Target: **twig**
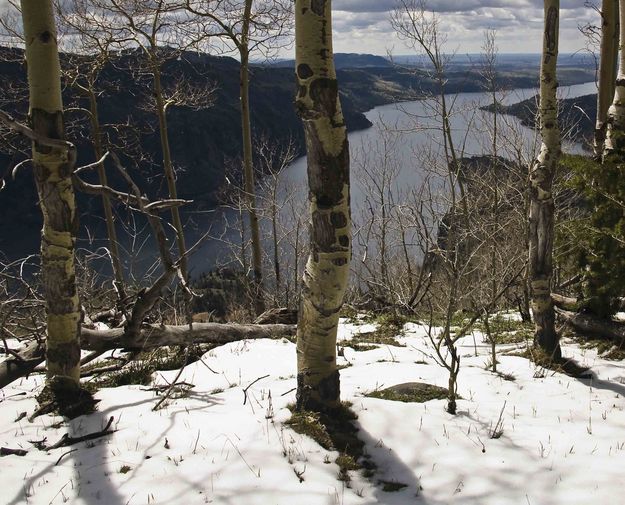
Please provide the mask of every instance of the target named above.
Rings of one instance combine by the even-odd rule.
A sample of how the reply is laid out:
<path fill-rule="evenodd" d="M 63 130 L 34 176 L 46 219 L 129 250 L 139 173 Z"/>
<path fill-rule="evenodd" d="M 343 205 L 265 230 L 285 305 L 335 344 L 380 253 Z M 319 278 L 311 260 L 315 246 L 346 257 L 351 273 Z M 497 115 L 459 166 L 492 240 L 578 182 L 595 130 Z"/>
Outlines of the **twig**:
<path fill-rule="evenodd" d="M 247 400 L 247 391 L 252 385 L 261 380 L 270 376 L 269 375 L 268 373 L 267 375 L 265 375 L 256 379 L 245 388 L 243 390 L 244 396 L 244 400 L 243 405 L 245 405 Z"/>
<path fill-rule="evenodd" d="M 0 111 L 0 121 L 7 125 L 11 129 L 25 136 L 31 140 L 48 147 L 67 149 L 76 148 L 69 142 L 58 139 L 52 139 L 39 134 L 27 126 L 15 120 L 12 116 L 1 110 Z"/>
<path fill-rule="evenodd" d="M 67 433 L 63 435 L 59 441 L 52 445 L 44 448 L 46 451 L 55 449 L 57 448 L 70 446 L 81 442 L 96 439 L 113 433 L 117 430 L 111 430 L 109 429 L 114 419 L 114 416 L 111 416 L 108 421 L 106 425 L 102 430 L 84 435 L 79 437 L 72 437 Z"/>
<path fill-rule="evenodd" d="M 177 380 L 178 380 L 187 364 L 189 351 L 188 346 L 185 350 L 185 355 L 183 364 L 180 368 L 176 376 L 163 396 L 152 409 L 152 411 L 156 411 L 169 397 L 173 391 L 173 390 L 177 384 Z"/>
<path fill-rule="evenodd" d="M 478 311 L 461 329 L 454 338 L 454 341 L 457 341 L 469 331 L 473 325 L 483 314 L 486 311 L 490 312 L 499 300 L 507 291 L 521 274 L 529 262 L 529 260 L 526 260 L 520 269 L 516 273 L 496 295 L 491 301 L 483 306 L 481 311 Z"/>
<path fill-rule="evenodd" d="M 32 162 L 32 159 L 28 159 L 24 160 L 19 163 L 15 165 L 11 173 L 12 179 L 16 179 L 17 174 L 18 170 L 27 164 L 27 163 Z"/>
<path fill-rule="evenodd" d="M 107 151 L 100 159 L 92 163 L 78 167 L 74 169 L 74 174 L 77 174 L 83 171 L 84 171 L 99 167 L 106 159 L 109 155 L 110 153 Z"/>
<path fill-rule="evenodd" d="M 58 466 L 63 457 L 77 450 L 77 448 L 74 448 L 62 454 L 61 455 L 57 460 L 55 464 L 55 466 Z"/>
<path fill-rule="evenodd" d="M 168 383 L 165 385 L 157 385 L 147 388 L 141 388 L 142 391 L 153 391 L 159 393 L 166 391 L 173 385 Z M 190 389 L 194 388 L 196 385 L 189 383 L 185 381 L 180 382 L 176 382 L 173 384 L 177 387 L 186 387 Z"/>
<path fill-rule="evenodd" d="M 28 418 L 28 420 L 31 424 L 33 422 L 35 418 L 41 415 L 51 412 L 53 408 L 54 403 L 53 401 L 49 401 L 40 405 Z"/>
<path fill-rule="evenodd" d="M 10 398 L 16 397 L 19 396 L 23 396 L 27 394 L 26 392 L 19 392 L 21 393 L 16 393 L 11 395 L 5 396 L 1 399 L 0 398 L 0 403 Z"/>
<path fill-rule="evenodd" d="M 93 351 L 86 356 L 81 359 L 80 361 L 80 365 L 82 366 L 92 361 L 100 356 L 106 352 L 107 351 Z"/>
<path fill-rule="evenodd" d="M 95 375 L 99 375 L 103 373 L 115 372 L 120 370 L 126 366 L 129 362 L 123 362 L 125 363 L 114 365 L 104 366 L 99 368 L 95 368 L 90 370 L 80 371 L 80 377 L 82 378 L 89 377 Z"/>
<path fill-rule="evenodd" d="M 502 420 L 503 415 L 506 405 L 507 401 L 504 401 L 504 403 L 500 412 L 498 420 L 496 424 L 490 433 L 490 438 L 492 439 L 496 439 L 500 438 L 503 433 L 503 418 Z"/>
<path fill-rule="evenodd" d="M 20 456 L 24 456 L 29 452 L 23 449 L 15 449 L 4 447 L 0 447 L 0 457 L 2 456 L 15 455 Z"/>

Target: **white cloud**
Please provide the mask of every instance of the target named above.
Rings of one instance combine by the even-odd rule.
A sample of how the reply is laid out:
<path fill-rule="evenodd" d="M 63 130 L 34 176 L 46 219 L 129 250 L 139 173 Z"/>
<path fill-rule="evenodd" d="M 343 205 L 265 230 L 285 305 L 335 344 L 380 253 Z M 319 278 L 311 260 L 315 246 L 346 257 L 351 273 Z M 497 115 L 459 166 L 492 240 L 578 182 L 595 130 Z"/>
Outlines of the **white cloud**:
<path fill-rule="evenodd" d="M 480 52 L 484 30 L 491 28 L 499 31 L 498 42 L 500 52 L 518 52 L 533 53 L 540 52 L 543 26 L 543 2 L 539 0 L 432 0 L 426 5 L 437 13 L 441 22 L 441 31 L 447 35 L 449 51 L 457 50 L 466 53 Z M 389 14 L 397 4 L 397 0 L 335 0 L 333 4 L 334 20 L 335 52 L 348 52 L 371 52 L 384 55 L 392 47 L 395 54 L 405 54 L 409 50 L 395 36 L 388 20 Z M 574 52 L 584 47 L 584 42 L 578 30 L 578 25 L 590 22 L 599 23 L 598 13 L 585 6 L 585 0 L 562 0 L 560 16 L 560 52 Z"/>
<path fill-rule="evenodd" d="M 541 51 L 543 0 L 431 0 L 426 4 L 438 13 L 441 20 L 441 28 L 447 36 L 450 51 L 457 49 L 467 53 L 480 51 L 484 30 L 491 27 L 499 31 L 498 42 L 500 52 L 537 52 Z M 395 8 L 398 0 L 333 0 L 335 52 L 370 52 L 376 54 L 385 54 L 391 48 L 395 54 L 404 54 L 409 51 L 396 37 L 388 21 L 389 13 Z M 588 22 L 599 23 L 598 14 L 592 9 L 585 7 L 585 0 L 561 0 L 560 25 L 560 52 L 574 52 L 584 47 L 584 42 L 577 26 Z M 7 5 L 7 0 L 0 0 L 0 14 Z"/>

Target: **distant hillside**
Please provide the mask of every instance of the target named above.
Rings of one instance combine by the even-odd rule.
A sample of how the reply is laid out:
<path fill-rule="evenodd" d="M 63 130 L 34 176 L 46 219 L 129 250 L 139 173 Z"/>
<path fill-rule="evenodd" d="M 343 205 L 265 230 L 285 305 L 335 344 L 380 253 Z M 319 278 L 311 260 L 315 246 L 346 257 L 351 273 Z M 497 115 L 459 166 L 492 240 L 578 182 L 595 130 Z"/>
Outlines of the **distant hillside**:
<path fill-rule="evenodd" d="M 182 57 L 171 61 L 163 68 L 163 85 L 168 89 L 180 76 L 193 85 L 216 85 L 212 106 L 199 110 L 173 106 L 168 111 L 169 130 L 173 161 L 178 171 L 179 197 L 195 200 L 187 210 L 196 211 L 214 208 L 224 183 L 227 166 L 237 167 L 241 149 L 239 93 L 239 63 L 236 59 L 186 52 Z M 138 166 L 132 172 L 146 194 L 156 197 L 165 195 L 161 164 L 162 159 L 156 115 L 148 110 L 151 94 L 151 76 L 146 72 L 137 71 L 141 66 L 141 53 L 132 52 L 116 56 L 114 63 L 105 69 L 97 85 L 102 89 L 98 99 L 101 123 L 124 125 L 119 129 L 107 128 L 107 135 L 115 142 L 133 128 L 134 150 L 123 148 L 128 167 Z M 434 84 L 422 71 L 393 66 L 383 57 L 369 55 L 343 55 L 338 58 L 345 65 L 360 65 L 360 68 L 339 68 L 337 72 L 342 106 L 349 131 L 370 127 L 370 123 L 363 113 L 376 106 L 394 102 L 418 99 L 434 90 Z M 293 139 L 301 155 L 304 151 L 303 129 L 293 107 L 295 83 L 293 67 L 258 65 L 251 69 L 250 96 L 254 137 L 264 135 L 280 146 Z M 27 170 L 23 169 L 14 181 L 10 175 L 11 168 L 26 157 L 7 144 L 0 144 L 0 175 L 8 185 L 0 194 L 0 250 L 14 257 L 32 249 L 32 245 L 37 243 L 41 221 L 33 182 Z M 25 82 L 25 67 L 21 50 L 0 48 L 0 107 L 23 120 L 27 111 L 27 92 Z M 67 111 L 68 137 L 78 145 L 79 164 L 91 163 L 94 159 L 83 114 Z M 476 69 L 462 69 L 448 74 L 447 89 L 449 93 L 483 90 L 482 78 Z M 510 88 L 536 86 L 537 71 L 519 67 L 516 73 L 506 72 L 501 81 Z M 100 222 L 100 199 L 81 196 L 79 202 L 82 222 L 91 226 Z M 590 69 L 582 69 L 560 79 L 562 84 L 573 84 L 590 80 Z M 75 108 L 87 107 L 87 101 L 65 87 L 64 103 Z M 124 185 L 113 177 L 112 184 Z"/>
<path fill-rule="evenodd" d="M 367 54 L 345 53 L 336 53 L 334 56 L 334 61 L 336 69 L 355 68 L 384 67 L 392 67 L 393 65 L 388 59 L 381 56 Z M 289 59 L 291 60 L 282 60 L 271 64 L 271 66 L 278 67 L 285 67 L 294 68 L 295 64 L 295 60 Z"/>
<path fill-rule="evenodd" d="M 579 141 L 588 143 L 592 138 L 596 114 L 597 94 L 590 94 L 574 98 L 564 99 L 559 102 L 559 118 L 561 130 L 569 134 L 573 138 Z M 538 95 L 509 106 L 501 105 L 497 106 L 499 112 L 512 115 L 518 117 L 524 125 L 534 128 L 537 127 L 536 121 L 537 115 Z M 485 110 L 493 111 L 494 107 L 490 105 L 482 108 Z"/>

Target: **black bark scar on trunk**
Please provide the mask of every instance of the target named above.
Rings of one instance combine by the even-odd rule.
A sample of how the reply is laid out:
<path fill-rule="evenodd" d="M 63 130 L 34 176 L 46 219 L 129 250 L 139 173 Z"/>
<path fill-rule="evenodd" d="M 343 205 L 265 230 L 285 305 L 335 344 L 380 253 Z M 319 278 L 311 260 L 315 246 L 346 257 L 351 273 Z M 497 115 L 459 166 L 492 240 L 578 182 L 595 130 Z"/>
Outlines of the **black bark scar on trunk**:
<path fill-rule="evenodd" d="M 557 33 L 558 10 L 554 7 L 550 7 L 547 14 L 545 26 L 546 47 L 549 52 L 552 52 L 556 49 Z"/>
<path fill-rule="evenodd" d="M 45 44 L 49 43 L 53 38 L 51 33 L 49 31 L 45 31 L 41 33 L 39 37 L 40 41 Z"/>
<path fill-rule="evenodd" d="M 342 201 L 344 185 L 349 183 L 349 172 L 347 168 L 349 157 L 348 143 L 346 138 L 340 152 L 337 156 L 326 153 L 314 125 L 305 121 L 304 125 L 308 138 L 307 147 L 309 166 L 320 166 L 322 170 L 316 170 L 309 174 L 310 190 L 319 209 L 330 209 Z"/>
<path fill-rule="evenodd" d="M 322 112 L 333 121 L 337 112 L 338 80 L 324 77 L 318 77 L 311 82 L 309 88 L 310 97 L 313 103 L 313 108 L 315 111 Z M 341 126 L 339 125 L 333 123 L 333 126 Z"/>
<path fill-rule="evenodd" d="M 306 372 L 299 373 L 297 377 L 296 410 L 309 410 L 317 412 L 329 412 L 327 405 L 334 405 L 338 404 L 340 395 L 340 379 L 338 370 L 335 370 L 333 373 L 324 378 L 314 387 L 307 385 L 305 380 Z"/>
<path fill-rule="evenodd" d="M 307 79 L 313 76 L 315 74 L 314 73 L 311 68 L 308 64 L 300 64 L 297 68 L 297 76 L 301 79 Z"/>
<path fill-rule="evenodd" d="M 60 365 L 63 369 L 67 370 L 75 366 L 80 360 L 80 347 L 79 343 L 75 341 L 72 341 L 52 346 L 48 345 L 46 353 L 48 361 Z"/>
<path fill-rule="evenodd" d="M 312 12 L 313 12 L 319 16 L 323 16 L 324 13 L 326 0 L 311 0 L 311 8 Z"/>

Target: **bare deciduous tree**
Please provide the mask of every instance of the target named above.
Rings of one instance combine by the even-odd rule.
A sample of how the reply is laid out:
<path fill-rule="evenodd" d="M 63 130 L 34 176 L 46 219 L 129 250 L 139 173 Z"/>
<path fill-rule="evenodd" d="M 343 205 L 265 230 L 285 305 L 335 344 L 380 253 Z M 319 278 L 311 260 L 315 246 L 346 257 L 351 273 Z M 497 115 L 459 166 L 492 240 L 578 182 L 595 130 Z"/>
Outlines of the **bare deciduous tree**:
<path fill-rule="evenodd" d="M 618 0 L 603 0 L 601 11 L 601 36 L 598 81 L 597 108 L 593 147 L 595 158 L 600 159 L 603 152 L 607 126 L 607 117 L 608 109 L 613 99 L 616 80 L 617 59 L 619 44 L 619 32 L 618 28 L 619 6 Z"/>
<path fill-rule="evenodd" d="M 252 267 L 256 286 L 255 301 L 255 310 L 258 315 L 264 310 L 261 232 L 259 224 L 256 196 L 249 94 L 250 72 L 250 54 L 255 51 L 268 54 L 275 50 L 289 30 L 290 4 L 282 0 L 219 0 L 215 1 L 197 0 L 186 0 L 186 8 L 194 15 L 208 22 L 202 27 L 207 35 L 224 39 L 227 45 L 232 45 L 239 55 L 240 61 L 240 93 L 243 154 L 243 175 L 252 242 Z"/>
<path fill-rule="evenodd" d="M 297 408 L 321 411 L 331 411 L 339 407 L 340 395 L 339 373 L 336 363 L 336 339 L 339 313 L 347 286 L 351 254 L 351 221 L 350 216 L 349 153 L 346 128 L 340 104 L 332 46 L 331 1 L 297 0 L 295 4 L 296 34 L 296 71 L 298 87 L 296 107 L 303 121 L 307 148 L 310 215 L 310 254 L 305 268 L 297 329 L 297 363 L 298 375 Z"/>
<path fill-rule="evenodd" d="M 560 131 L 558 127 L 556 91 L 557 87 L 556 69 L 558 50 L 559 26 L 559 0 L 544 0 L 544 22 L 543 45 L 540 75 L 540 126 L 542 141 L 540 153 L 530 169 L 530 197 L 529 264 L 532 300 L 532 308 L 535 325 L 535 343 L 552 359 L 560 359 L 561 353 L 558 336 L 555 327 L 555 315 L 551 297 L 553 266 L 554 216 L 554 203 L 552 191 L 553 181 L 561 147 Z"/>
<path fill-rule="evenodd" d="M 28 65 L 29 99 L 29 121 L 34 134 L 32 156 L 35 177 L 44 221 L 42 233 L 41 259 L 47 318 L 47 331 L 46 352 L 48 377 L 67 377 L 76 384 L 79 380 L 80 342 L 80 306 L 76 287 L 74 253 L 77 225 L 76 209 L 72 178 L 75 162 L 75 154 L 64 141 L 63 108 L 61 94 L 60 69 L 56 31 L 51 1 L 22 0 L 21 5 L 24 30 L 26 60 Z"/>

